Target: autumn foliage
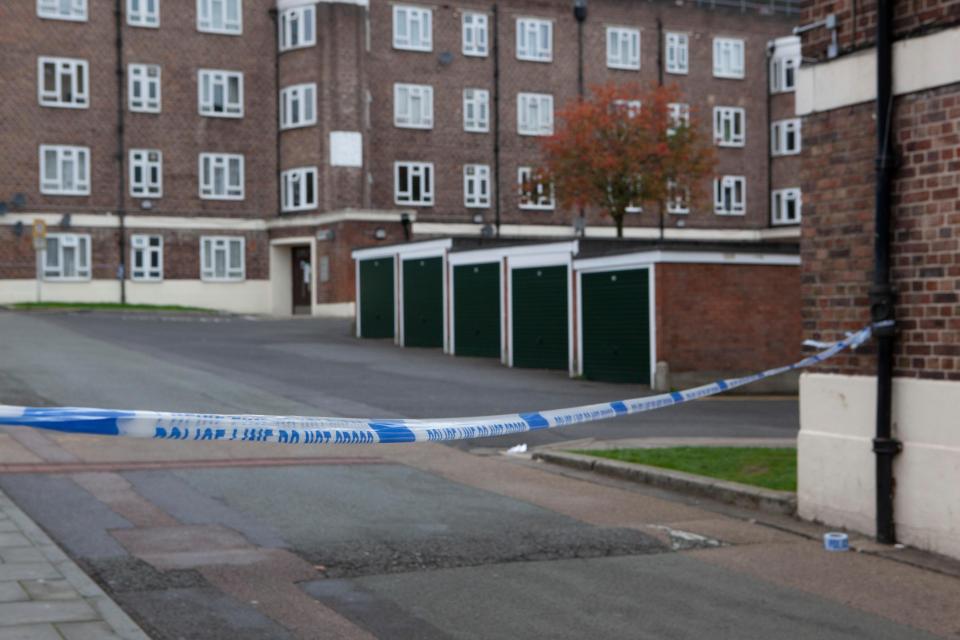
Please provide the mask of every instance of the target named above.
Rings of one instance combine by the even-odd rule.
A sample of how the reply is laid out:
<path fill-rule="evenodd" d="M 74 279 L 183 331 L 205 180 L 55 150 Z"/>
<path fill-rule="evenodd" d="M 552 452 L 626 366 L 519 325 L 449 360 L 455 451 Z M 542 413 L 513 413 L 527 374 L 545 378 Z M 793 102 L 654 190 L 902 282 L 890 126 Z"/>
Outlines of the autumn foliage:
<path fill-rule="evenodd" d="M 675 87 L 653 87 L 646 90 L 640 85 L 609 85 L 594 87 L 588 97 L 571 101 L 558 112 L 556 132 L 542 143 L 543 163 L 535 180 L 553 184 L 559 205 L 566 208 L 598 208 L 608 212 L 616 224 L 618 237 L 622 237 L 623 219 L 628 207 L 663 206 L 668 200 L 699 200 L 698 187 L 713 170 L 714 162 L 713 147 L 687 112 L 679 112 L 682 96 Z"/>

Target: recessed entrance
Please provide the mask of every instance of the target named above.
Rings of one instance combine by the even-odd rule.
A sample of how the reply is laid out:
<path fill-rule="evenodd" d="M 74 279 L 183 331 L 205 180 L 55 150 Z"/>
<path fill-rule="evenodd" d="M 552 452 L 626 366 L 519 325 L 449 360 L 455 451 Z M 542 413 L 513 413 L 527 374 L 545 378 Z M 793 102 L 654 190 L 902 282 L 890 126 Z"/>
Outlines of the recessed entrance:
<path fill-rule="evenodd" d="M 311 252 L 309 246 L 296 246 L 291 248 L 292 303 L 292 314 L 311 314 Z"/>

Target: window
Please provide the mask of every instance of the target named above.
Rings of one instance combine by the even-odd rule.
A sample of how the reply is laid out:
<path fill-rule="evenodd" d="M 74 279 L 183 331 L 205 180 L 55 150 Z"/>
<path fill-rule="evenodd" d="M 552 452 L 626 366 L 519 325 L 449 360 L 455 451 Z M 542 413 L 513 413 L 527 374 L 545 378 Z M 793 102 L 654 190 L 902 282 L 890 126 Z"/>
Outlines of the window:
<path fill-rule="evenodd" d="M 45 280 L 85 280 L 91 278 L 90 259 L 90 236 L 86 234 L 68 234 L 59 233 L 46 235 L 46 246 L 42 256 L 43 270 L 43 276 Z"/>
<path fill-rule="evenodd" d="M 636 29 L 613 27 L 608 27 L 606 31 L 607 37 L 607 67 L 616 69 L 635 70 L 640 70 L 640 31 Z"/>
<path fill-rule="evenodd" d="M 801 118 L 776 121 L 771 125 L 771 152 L 774 156 L 799 154 L 801 150 Z"/>
<path fill-rule="evenodd" d="M 279 50 L 284 51 L 316 45 L 315 14 L 315 4 L 303 6 L 282 10 L 279 15 Z"/>
<path fill-rule="evenodd" d="M 778 38 L 775 42 L 774 51 L 770 61 L 770 87 L 771 93 L 788 92 L 794 91 L 796 87 L 796 75 L 801 60 L 800 39 L 797 35 L 784 38 Z"/>
<path fill-rule="evenodd" d="M 88 108 L 89 104 L 88 87 L 88 64 L 86 60 L 79 59 L 40 57 L 38 61 L 38 90 L 39 102 L 42 106 L 72 108 Z"/>
<path fill-rule="evenodd" d="M 801 192 L 800 188 L 787 188 L 789 189 L 774 190 L 772 193 L 772 218 L 771 223 L 775 225 L 796 224 L 801 221 L 801 207 L 802 203 Z"/>
<path fill-rule="evenodd" d="M 688 62 L 689 56 L 689 38 L 687 34 L 683 33 L 674 33 L 668 32 L 665 34 L 666 62 L 666 72 L 674 74 L 687 74 L 689 70 Z"/>
<path fill-rule="evenodd" d="M 743 215 L 745 211 L 745 178 L 741 176 L 723 176 L 715 181 L 715 213 L 719 215 Z"/>
<path fill-rule="evenodd" d="M 162 196 L 162 154 L 160 150 L 140 149 L 131 149 L 129 153 L 129 164 L 130 196 L 144 198 L 151 197 L 158 198 Z"/>
<path fill-rule="evenodd" d="M 89 147 L 44 145 L 40 145 L 40 193 L 51 195 L 72 195 L 77 196 L 90 194 L 90 174 L 89 170 L 90 152 Z"/>
<path fill-rule="evenodd" d="M 553 96 L 545 94 L 519 93 L 518 98 L 518 133 L 522 135 L 547 136 L 554 133 L 553 113 Z"/>
<path fill-rule="evenodd" d="M 744 132 L 745 112 L 743 108 L 729 107 L 714 107 L 714 138 L 717 145 L 727 147 L 744 147 L 745 136 Z"/>
<path fill-rule="evenodd" d="M 520 198 L 519 205 L 521 209 L 532 209 L 549 210 L 555 208 L 553 184 L 547 184 L 541 181 L 535 181 L 532 167 L 518 167 L 518 186 Z"/>
<path fill-rule="evenodd" d="M 316 100 L 316 83 L 289 86 L 281 90 L 280 99 L 280 128 L 285 129 L 309 126 L 317 123 Z"/>
<path fill-rule="evenodd" d="M 463 94 L 463 108 L 464 130 L 470 132 L 485 132 L 489 131 L 489 91 L 481 89 L 464 89 Z"/>
<path fill-rule="evenodd" d="M 131 235 L 131 279 L 137 281 L 159 281 L 163 279 L 163 238 L 158 235 Z"/>
<path fill-rule="evenodd" d="M 394 123 L 396 127 L 408 128 L 429 129 L 433 127 L 433 88 L 428 85 L 394 84 Z"/>
<path fill-rule="evenodd" d="M 393 47 L 397 49 L 419 51 L 432 51 L 432 14 L 430 9 L 407 6 L 397 5 L 393 7 Z"/>
<path fill-rule="evenodd" d="M 690 111 L 689 104 L 683 103 L 668 103 L 668 119 L 669 123 L 667 131 L 667 135 L 675 135 L 676 129 L 682 126 L 689 127 L 690 121 Z"/>
<path fill-rule="evenodd" d="M 434 202 L 433 173 L 433 163 L 395 162 L 395 203 L 422 206 L 432 206 Z"/>
<path fill-rule="evenodd" d="M 463 170 L 464 174 L 464 206 L 470 208 L 485 208 L 489 207 L 491 202 L 490 191 L 490 167 L 487 165 L 469 164 L 464 166 Z"/>
<path fill-rule="evenodd" d="M 161 69 L 159 65 L 147 64 L 129 64 L 128 69 L 128 105 L 130 110 L 136 112 L 144 112 L 159 113 L 161 109 Z"/>
<path fill-rule="evenodd" d="M 714 76 L 724 78 L 744 78 L 744 40 L 740 39 L 720 38 L 714 38 Z"/>
<path fill-rule="evenodd" d="M 242 34 L 242 9 L 241 0 L 197 0 L 197 30 L 204 32 L 238 35 Z"/>
<path fill-rule="evenodd" d="M 126 15 L 127 23 L 132 26 L 143 27 L 150 27 L 154 28 L 159 27 L 159 4 L 160 0 L 127 0 L 126 9 Z"/>
<path fill-rule="evenodd" d="M 198 73 L 198 93 L 199 111 L 201 115 L 213 117 L 243 117 L 243 72 L 200 69 Z"/>
<path fill-rule="evenodd" d="M 244 196 L 244 156 L 239 154 L 225 154 L 201 153 L 199 157 L 200 183 L 200 198 L 218 200 L 242 200 Z"/>
<path fill-rule="evenodd" d="M 77 21 L 87 21 L 87 4 L 86 0 L 37 0 L 37 15 L 42 18 Z"/>
<path fill-rule="evenodd" d="M 689 214 L 690 210 L 689 206 L 690 200 L 690 191 L 688 187 L 680 187 L 674 180 L 668 180 L 667 187 L 668 191 L 666 205 L 667 212 L 671 214 L 683 215 Z"/>
<path fill-rule="evenodd" d="M 488 18 L 486 14 L 479 13 L 465 12 L 462 17 L 462 49 L 463 55 L 470 56 L 485 57 L 488 53 Z"/>
<path fill-rule="evenodd" d="M 282 189 L 281 194 L 281 210 L 285 212 L 315 209 L 317 205 L 317 182 L 318 172 L 316 167 L 302 167 L 281 172 Z"/>
<path fill-rule="evenodd" d="M 616 99 L 613 103 L 616 109 L 624 110 L 628 118 L 632 119 L 638 116 L 642 108 L 642 101 L 637 99 Z"/>
<path fill-rule="evenodd" d="M 516 20 L 517 50 L 517 60 L 548 62 L 552 61 L 552 22 L 547 20 L 528 18 L 520 18 Z"/>
<path fill-rule="evenodd" d="M 243 237 L 201 236 L 201 279 L 208 281 L 236 281 L 245 279 L 245 242 Z"/>

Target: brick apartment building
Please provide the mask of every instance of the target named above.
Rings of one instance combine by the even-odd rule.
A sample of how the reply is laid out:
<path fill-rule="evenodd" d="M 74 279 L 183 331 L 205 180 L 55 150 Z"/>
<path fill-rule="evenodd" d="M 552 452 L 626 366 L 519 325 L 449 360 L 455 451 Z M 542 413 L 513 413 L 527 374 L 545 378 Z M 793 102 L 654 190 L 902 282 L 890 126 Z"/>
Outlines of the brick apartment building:
<path fill-rule="evenodd" d="M 896 325 L 892 353 L 892 437 L 903 444 L 893 463 L 893 521 L 898 541 L 960 557 L 957 533 L 960 523 L 960 434 L 956 419 L 960 398 L 960 62 L 960 0 L 859 3 L 849 0 L 809 0 L 803 7 L 803 58 L 796 97 L 804 135 L 800 180 L 804 195 L 801 249 L 803 326 L 807 337 L 830 341 L 871 322 L 871 288 L 875 274 L 874 249 L 877 176 L 879 103 L 890 105 L 890 116 L 884 119 L 892 149 L 890 227 L 890 276 L 894 293 L 893 315 Z M 799 508 L 803 516 L 873 533 L 876 503 L 874 439 L 878 388 L 878 350 L 873 343 L 855 353 L 843 355 L 801 377 Z M 892 98 L 878 100 L 878 68 L 883 69 L 877 35 L 879 11 L 891 10 Z"/>
<path fill-rule="evenodd" d="M 718 145 L 714 206 L 674 207 L 664 212 L 646 210 L 629 215 L 626 237 L 717 242 L 798 241 L 800 220 L 799 125 L 792 112 L 800 42 L 790 34 L 798 16 L 791 1 L 688 3 L 591 0 L 582 23 L 574 14 L 573 0 L 425 1 L 347 0 L 9 0 L 0 6 L 0 203 L 0 302 L 47 300 L 143 302 L 196 305 L 245 312 L 346 312 L 355 294 L 351 248 L 429 237 L 497 235 L 502 238 L 610 237 L 614 226 L 599 213 L 559 210 L 548 198 L 519 193 L 523 175 L 538 162 L 538 137 L 553 132 L 553 113 L 585 87 L 607 82 L 677 83 L 685 96 L 677 111 L 691 113 Z M 46 249 L 39 255 L 40 288 L 30 226 L 37 219 L 47 223 Z"/>

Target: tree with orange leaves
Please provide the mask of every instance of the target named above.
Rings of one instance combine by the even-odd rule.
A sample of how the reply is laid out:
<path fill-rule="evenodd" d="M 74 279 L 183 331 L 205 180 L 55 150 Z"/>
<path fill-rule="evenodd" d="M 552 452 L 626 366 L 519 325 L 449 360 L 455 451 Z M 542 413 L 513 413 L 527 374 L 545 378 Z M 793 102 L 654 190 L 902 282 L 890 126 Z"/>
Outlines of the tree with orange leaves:
<path fill-rule="evenodd" d="M 645 91 L 638 85 L 607 85 L 592 88 L 590 97 L 573 100 L 557 113 L 557 132 L 542 142 L 543 164 L 533 181 L 541 184 L 523 186 L 541 190 L 545 184 L 551 184 L 562 207 L 595 207 L 605 210 L 616 223 L 618 237 L 623 237 L 623 220 L 628 208 L 698 198 L 702 178 L 712 172 L 714 162 L 713 147 L 689 120 L 689 112 L 681 113 L 680 92 L 674 87 L 654 87 Z"/>

